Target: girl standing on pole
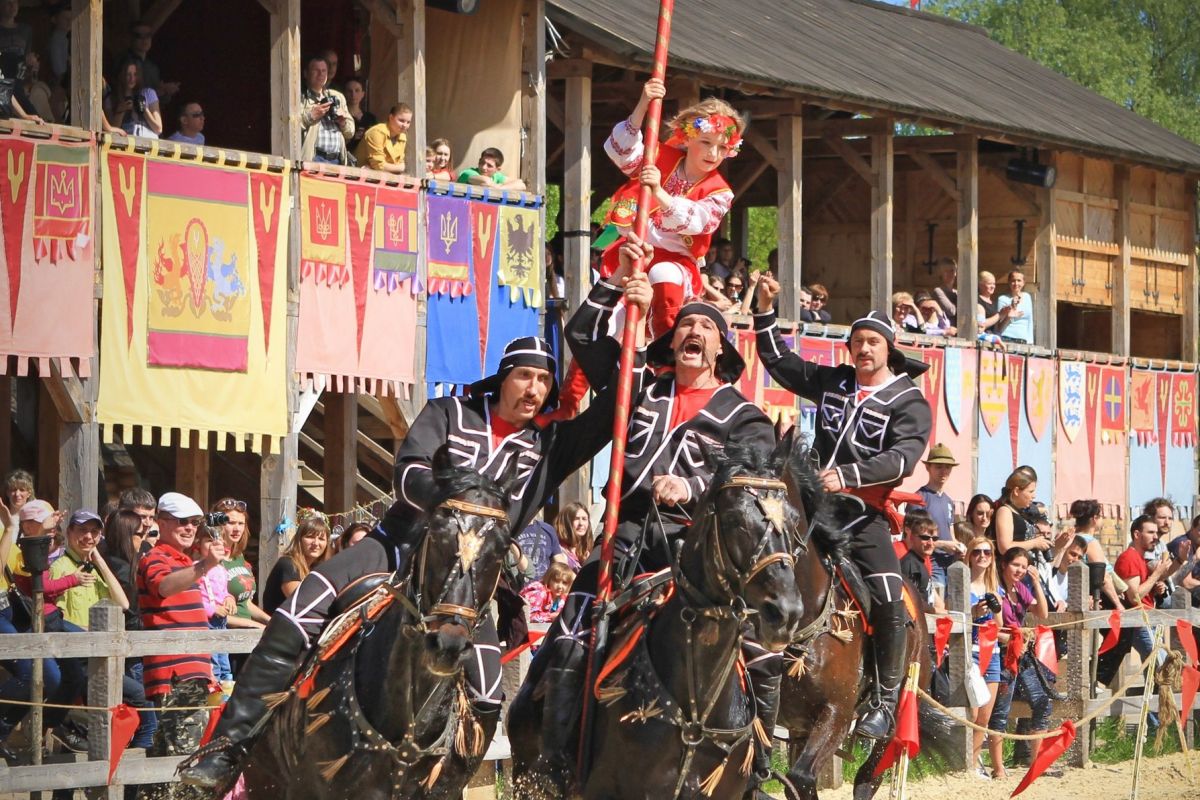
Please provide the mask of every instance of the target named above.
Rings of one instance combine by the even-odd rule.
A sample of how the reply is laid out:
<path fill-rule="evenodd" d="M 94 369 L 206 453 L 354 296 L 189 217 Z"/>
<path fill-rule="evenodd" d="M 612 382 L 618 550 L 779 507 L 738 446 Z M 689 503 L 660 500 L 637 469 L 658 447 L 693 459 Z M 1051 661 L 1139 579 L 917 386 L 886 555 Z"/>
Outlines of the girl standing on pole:
<path fill-rule="evenodd" d="M 653 292 L 650 314 L 651 332 L 656 337 L 671 327 L 685 299 L 703 294 L 699 265 L 734 198 L 731 188 L 718 171 L 724 160 L 737 154 L 745 127 L 744 119 L 726 102 L 712 97 L 683 110 L 668 124 L 671 131 L 654 164 L 644 164 L 644 145 L 641 128 L 651 100 L 665 97 L 665 82 L 652 78 L 647 82 L 631 116 L 615 126 L 604 147 L 614 164 L 631 179 L 614 194 L 607 221 L 618 229 L 623 237 L 605 250 L 601 276 L 608 278 L 619 267 L 618 249 L 635 222 L 639 188 L 650 186 L 653 197 L 646 240 L 655 252 L 646 267 Z"/>

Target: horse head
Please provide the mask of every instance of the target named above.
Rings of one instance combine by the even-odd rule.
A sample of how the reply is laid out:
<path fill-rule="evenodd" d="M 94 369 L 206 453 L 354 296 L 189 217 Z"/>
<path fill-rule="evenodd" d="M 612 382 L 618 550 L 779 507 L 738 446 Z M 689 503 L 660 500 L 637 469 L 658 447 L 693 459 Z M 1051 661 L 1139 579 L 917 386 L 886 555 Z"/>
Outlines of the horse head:
<path fill-rule="evenodd" d="M 425 628 L 425 663 L 433 674 L 445 677 L 455 674 L 470 648 L 474 631 L 496 589 L 504 556 L 513 539 L 506 510 L 514 477 L 504 475 L 498 483 L 479 473 L 453 467 L 447 445 L 435 452 L 432 464 L 435 484 L 434 502 L 426 520 L 427 531 L 415 561 L 413 579 L 418 609 Z"/>
<path fill-rule="evenodd" d="M 780 479 L 785 460 L 781 448 L 770 454 L 755 448 L 725 445 L 719 461 L 710 450 L 704 454 L 714 468 L 713 482 L 701 502 L 694 529 L 685 542 L 683 563 L 702 564 L 701 592 L 716 605 L 724 603 L 750 611 L 758 643 L 777 652 L 788 645 L 799 628 L 804 606 L 794 576 L 794 550 L 804 517 L 788 499 L 786 486 Z"/>
<path fill-rule="evenodd" d="M 800 540 L 806 544 L 811 539 L 817 543 L 817 550 L 811 554 L 817 558 L 827 558 L 836 563 L 848 557 L 851 537 L 847 530 L 848 524 L 864 512 L 864 505 L 857 497 L 844 493 L 827 493 L 823 490 L 818 474 L 821 466 L 816 453 L 793 427 L 783 439 L 776 451 L 776 456 L 783 461 L 783 478 L 789 496 L 802 511 L 803 519 Z"/>

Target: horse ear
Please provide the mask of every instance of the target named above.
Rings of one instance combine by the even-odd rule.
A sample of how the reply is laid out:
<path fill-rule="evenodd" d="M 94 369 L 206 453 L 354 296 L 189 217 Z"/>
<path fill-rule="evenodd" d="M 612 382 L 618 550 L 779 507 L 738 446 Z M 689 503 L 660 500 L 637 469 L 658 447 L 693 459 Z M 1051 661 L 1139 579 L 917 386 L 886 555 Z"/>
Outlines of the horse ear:
<path fill-rule="evenodd" d="M 796 426 L 792 426 L 781 438 L 772 453 L 770 461 L 772 469 L 778 473 L 782 474 L 788 467 L 793 449 L 796 442 L 796 434 L 797 430 Z"/>
<path fill-rule="evenodd" d="M 434 473 L 442 472 L 453 468 L 454 466 L 451 459 L 449 443 L 445 443 L 436 450 L 432 458 L 431 466 Z"/>
<path fill-rule="evenodd" d="M 696 439 L 698 450 L 705 464 L 707 471 L 711 474 L 715 474 L 725 453 L 725 448 L 721 445 L 711 441 L 702 436 L 697 436 Z"/>

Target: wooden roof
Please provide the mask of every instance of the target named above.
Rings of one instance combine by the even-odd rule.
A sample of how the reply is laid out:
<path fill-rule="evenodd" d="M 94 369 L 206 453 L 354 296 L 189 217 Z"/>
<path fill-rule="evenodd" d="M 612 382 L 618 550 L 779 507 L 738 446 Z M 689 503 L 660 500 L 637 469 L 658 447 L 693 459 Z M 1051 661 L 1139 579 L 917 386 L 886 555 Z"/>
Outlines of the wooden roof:
<path fill-rule="evenodd" d="M 672 32 L 671 65 L 690 72 L 762 85 L 909 118 L 1007 136 L 1023 141 L 1091 152 L 1182 171 L 1200 171 L 1200 147 L 1059 74 L 991 40 L 983 29 L 933 15 L 863 0 L 775 0 L 750 3 L 745 0 L 677 0 Z M 547 0 L 548 14 L 555 23 L 641 66 L 650 63 L 656 24 L 655 4 L 646 0 Z"/>

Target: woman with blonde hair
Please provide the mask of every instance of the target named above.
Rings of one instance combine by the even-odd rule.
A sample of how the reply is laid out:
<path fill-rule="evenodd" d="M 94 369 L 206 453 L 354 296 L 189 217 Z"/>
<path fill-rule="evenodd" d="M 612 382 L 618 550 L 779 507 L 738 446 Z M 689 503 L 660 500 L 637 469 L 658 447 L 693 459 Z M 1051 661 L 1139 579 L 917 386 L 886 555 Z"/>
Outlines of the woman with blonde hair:
<path fill-rule="evenodd" d="M 1046 560 L 1047 553 L 1052 556 L 1053 540 L 1048 536 L 1040 535 L 1035 527 L 1021 513 L 1034 504 L 1037 487 L 1037 472 L 1028 465 L 1019 467 L 1010 474 L 996 503 L 989 531 L 997 544 L 998 553 L 1002 555 L 1015 544 L 1019 544 L 1039 560 Z"/>
<path fill-rule="evenodd" d="M 555 519 L 555 528 L 562 553 L 567 558 L 567 563 L 573 571 L 578 572 L 580 566 L 588 557 L 592 549 L 590 516 L 586 506 L 579 502 L 571 502 L 562 507 Z"/>
<path fill-rule="evenodd" d="M 432 166 L 426 177 L 430 179 L 453 182 L 455 178 L 452 168 L 453 159 L 451 145 L 448 139 L 442 138 L 436 138 L 428 145 L 433 155 Z"/>
<path fill-rule="evenodd" d="M 249 541 L 247 502 L 226 496 L 211 506 L 210 512 L 226 514 L 227 522 L 221 527 L 221 534 L 227 555 L 221 564 L 228 573 L 228 593 L 235 598 L 237 606 L 235 613 L 228 616 L 227 621 L 229 628 L 262 628 L 269 619 L 269 615 L 255 603 L 256 581 L 253 566 L 244 555 Z M 233 660 L 237 662 L 241 659 L 235 656 Z"/>
<path fill-rule="evenodd" d="M 314 513 L 300 522 L 289 546 L 276 563 L 264 586 L 263 598 L 265 611 L 271 615 L 298 589 L 301 582 L 316 566 L 330 557 L 330 528 L 324 515 Z"/>
<path fill-rule="evenodd" d="M 995 547 L 990 539 L 980 536 L 972 539 L 968 545 L 967 562 L 970 572 L 970 605 L 972 621 L 972 655 L 976 666 L 988 689 L 989 699 L 975 710 L 975 724 L 986 727 L 989 721 L 995 704 L 1001 676 L 999 646 L 994 647 L 991 656 L 986 664 L 980 664 L 979 626 L 997 617 L 1001 611 L 1001 593 L 995 562 Z M 980 777 L 989 777 L 983 769 L 981 755 L 984 733 L 978 730 L 973 732 L 972 760 Z"/>

